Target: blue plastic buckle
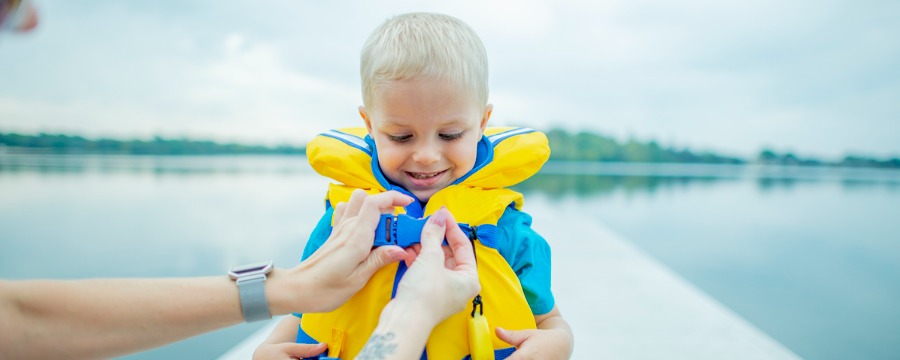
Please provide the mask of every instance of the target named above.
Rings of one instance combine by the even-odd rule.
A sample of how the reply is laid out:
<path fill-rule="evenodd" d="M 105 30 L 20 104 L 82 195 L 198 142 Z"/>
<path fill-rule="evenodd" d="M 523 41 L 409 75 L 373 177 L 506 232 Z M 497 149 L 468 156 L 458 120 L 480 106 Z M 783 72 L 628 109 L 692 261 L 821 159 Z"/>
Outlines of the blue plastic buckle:
<path fill-rule="evenodd" d="M 383 214 L 380 219 L 377 227 L 375 231 L 375 240 L 373 246 L 396 245 L 404 248 L 420 242 L 421 234 L 423 228 L 428 218 L 417 219 L 405 214 L 394 215 L 388 214 Z"/>

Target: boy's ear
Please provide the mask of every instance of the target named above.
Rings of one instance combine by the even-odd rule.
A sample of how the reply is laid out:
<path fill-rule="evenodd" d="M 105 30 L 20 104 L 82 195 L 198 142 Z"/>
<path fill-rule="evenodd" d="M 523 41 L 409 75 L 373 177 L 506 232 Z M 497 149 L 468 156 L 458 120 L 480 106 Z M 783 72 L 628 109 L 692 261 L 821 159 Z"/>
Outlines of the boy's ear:
<path fill-rule="evenodd" d="M 493 105 L 491 104 L 487 104 L 484 111 L 483 117 L 481 120 L 480 127 L 482 134 L 486 128 L 493 109 Z"/>
<path fill-rule="evenodd" d="M 360 105 L 358 108 L 359 113 L 366 125 L 367 130 L 370 135 L 372 135 L 372 128 L 370 120 L 368 115 L 364 106 Z"/>

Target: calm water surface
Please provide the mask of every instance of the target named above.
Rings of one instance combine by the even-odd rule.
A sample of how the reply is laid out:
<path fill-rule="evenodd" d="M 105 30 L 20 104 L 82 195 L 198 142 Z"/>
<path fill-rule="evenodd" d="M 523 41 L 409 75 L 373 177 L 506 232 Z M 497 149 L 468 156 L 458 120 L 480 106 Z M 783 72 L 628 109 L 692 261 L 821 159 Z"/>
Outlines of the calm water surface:
<path fill-rule="evenodd" d="M 517 187 L 526 194 L 526 204 L 573 214 L 570 221 L 598 221 L 623 234 L 643 250 L 800 355 L 810 359 L 896 359 L 900 354 L 900 230 L 895 219 L 900 211 L 900 172 L 841 170 L 754 169 L 730 167 L 611 164 L 605 167 L 548 165 L 547 173 Z M 320 212 L 327 182 L 312 172 L 303 157 L 253 156 L 203 157 L 45 156 L 0 154 L 0 276 L 6 279 L 222 275 L 230 265 L 271 258 L 283 267 L 295 263 Z M 132 359 L 214 358 L 256 329 L 259 325 L 241 325 L 128 357 Z M 591 308 L 568 299 L 566 313 L 569 317 Z M 574 233 L 570 239 L 547 239 L 553 241 L 591 241 Z M 577 334 L 582 343 L 591 335 Z"/>

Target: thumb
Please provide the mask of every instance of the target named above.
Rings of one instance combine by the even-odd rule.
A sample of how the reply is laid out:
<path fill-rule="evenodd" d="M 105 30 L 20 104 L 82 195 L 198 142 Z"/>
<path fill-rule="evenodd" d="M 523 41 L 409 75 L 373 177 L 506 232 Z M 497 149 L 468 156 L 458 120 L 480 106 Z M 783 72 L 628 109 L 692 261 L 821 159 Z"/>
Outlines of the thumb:
<path fill-rule="evenodd" d="M 441 245 L 444 238 L 447 218 L 450 212 L 443 207 L 429 217 L 421 232 L 420 241 L 421 246 L 419 252 L 419 257 L 426 253 L 435 255 L 428 255 L 430 256 L 437 256 L 442 255 L 443 251 Z"/>
<path fill-rule="evenodd" d="M 403 249 L 397 246 L 381 246 L 371 251 L 358 270 L 367 278 L 383 267 L 389 264 L 397 261 L 406 259 L 408 255 Z"/>
<path fill-rule="evenodd" d="M 499 339 L 505 342 L 518 348 L 526 340 L 531 336 L 532 331 L 528 330 L 512 331 L 497 327 L 496 330 L 496 334 Z"/>
<path fill-rule="evenodd" d="M 284 348 L 285 354 L 298 357 L 303 358 L 315 356 L 323 353 L 327 348 L 326 343 L 310 344 L 302 344 L 293 343 L 289 344 L 285 344 L 288 345 Z"/>

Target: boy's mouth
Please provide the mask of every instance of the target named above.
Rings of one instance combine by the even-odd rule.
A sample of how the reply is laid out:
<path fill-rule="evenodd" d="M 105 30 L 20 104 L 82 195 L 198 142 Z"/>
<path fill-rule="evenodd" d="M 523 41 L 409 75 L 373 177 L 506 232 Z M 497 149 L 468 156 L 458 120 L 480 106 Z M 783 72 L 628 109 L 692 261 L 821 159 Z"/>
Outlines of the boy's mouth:
<path fill-rule="evenodd" d="M 442 170 L 444 171 L 426 173 L 422 172 L 405 172 L 414 186 L 425 187 L 434 185 L 440 177 L 443 174 L 447 172 L 447 170 Z"/>
<path fill-rule="evenodd" d="M 418 173 L 408 172 L 409 175 L 414 178 L 419 179 L 425 179 L 434 177 L 438 175 L 444 171 L 440 171 L 442 172 L 426 173 Z"/>

